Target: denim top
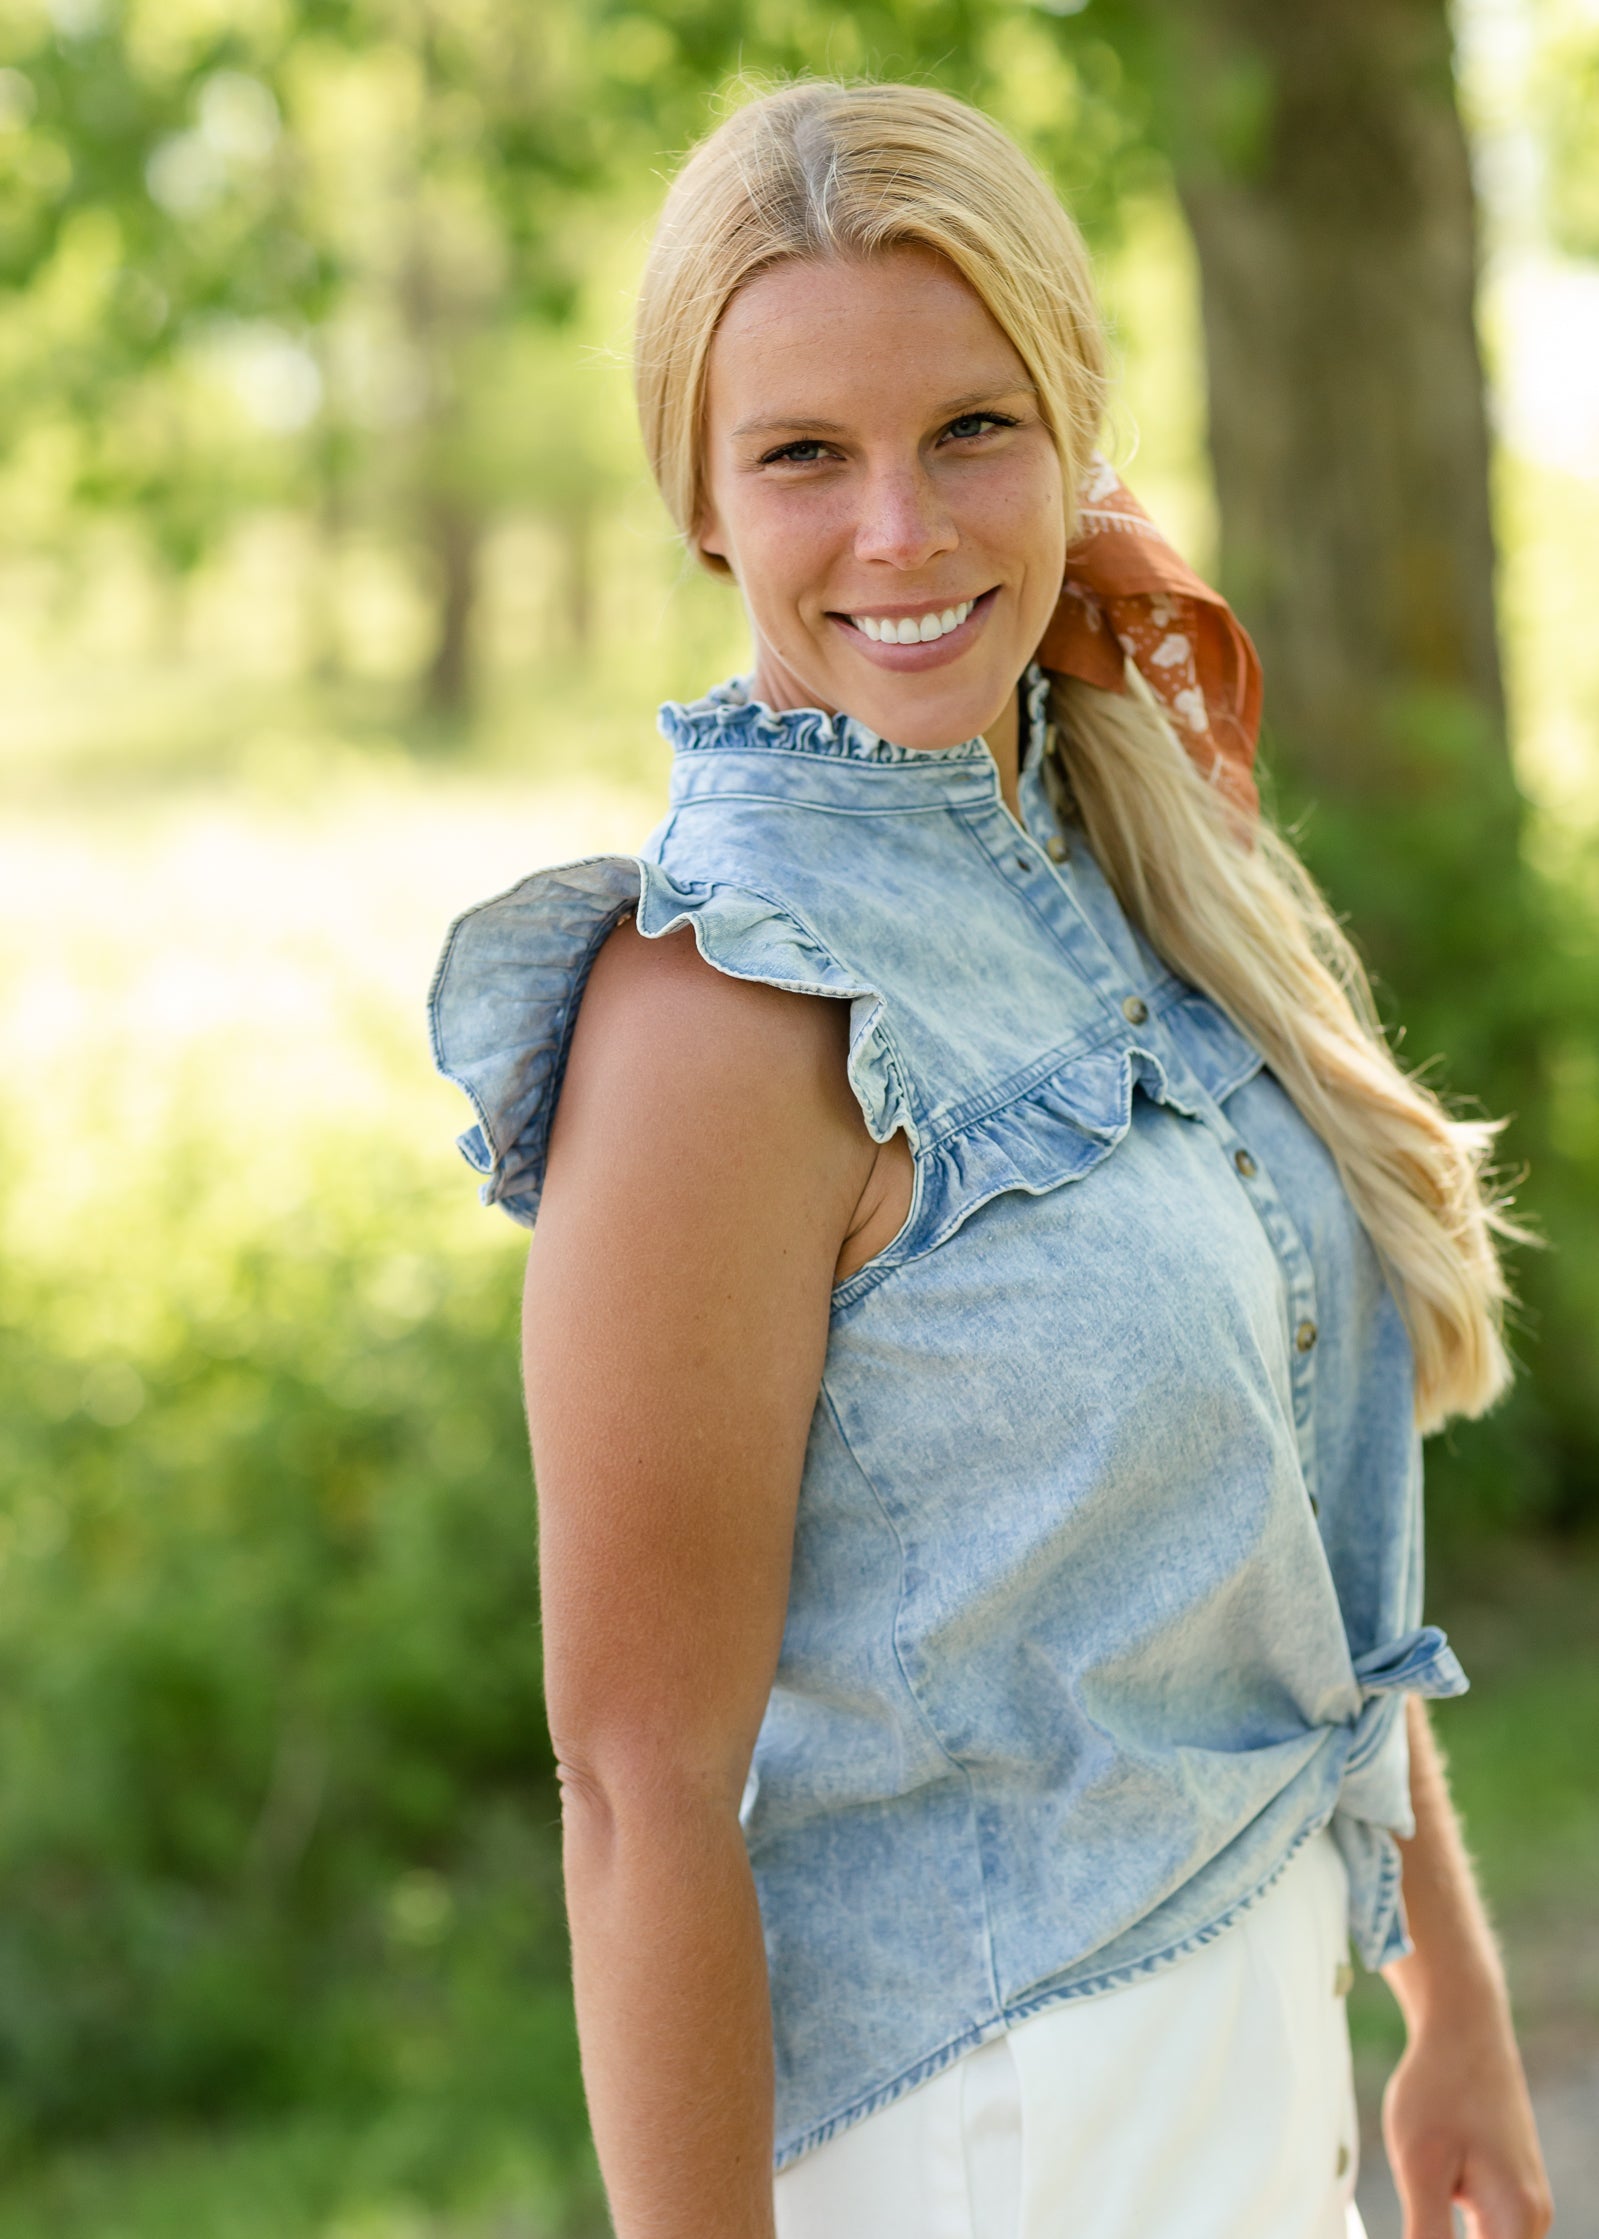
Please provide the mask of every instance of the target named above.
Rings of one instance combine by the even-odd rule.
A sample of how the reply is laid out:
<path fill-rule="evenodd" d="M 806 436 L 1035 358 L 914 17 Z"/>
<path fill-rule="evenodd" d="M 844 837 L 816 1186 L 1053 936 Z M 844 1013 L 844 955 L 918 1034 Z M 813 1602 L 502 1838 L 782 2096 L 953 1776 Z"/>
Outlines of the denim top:
<path fill-rule="evenodd" d="M 1401 1694 L 1455 1695 L 1467 1682 L 1441 1631 L 1421 1622 L 1423 1505 L 1409 1342 L 1392 1294 L 1326 1149 L 1222 1008 L 1169 971 L 1125 917 L 1075 821 L 1059 824 L 1043 775 L 1048 680 L 1026 679 L 1020 823 L 1008 812 L 986 742 L 912 751 L 816 709 L 772 713 L 735 682 L 660 715 L 674 752 L 669 811 L 636 856 L 598 856 L 538 872 L 453 925 L 429 1000 L 437 1066 L 468 1093 L 478 1122 L 460 1141 L 489 1201 L 531 1224 L 574 1017 L 594 953 L 627 911 L 650 939 L 688 923 L 706 960 L 727 974 L 850 1002 L 849 1077 L 873 1139 L 904 1130 L 915 1158 L 912 1207 L 896 1240 L 838 1286 L 802 1476 L 782 1654 L 740 1810 L 763 1917 L 774 2022 L 778 2168 L 1043 2006 L 1106 1992 L 1171 1964 L 1224 1930 L 1329 1819 L 1349 1870 L 1352 1938 L 1370 1968 L 1408 1952 L 1394 1831 L 1412 1832 Z"/>

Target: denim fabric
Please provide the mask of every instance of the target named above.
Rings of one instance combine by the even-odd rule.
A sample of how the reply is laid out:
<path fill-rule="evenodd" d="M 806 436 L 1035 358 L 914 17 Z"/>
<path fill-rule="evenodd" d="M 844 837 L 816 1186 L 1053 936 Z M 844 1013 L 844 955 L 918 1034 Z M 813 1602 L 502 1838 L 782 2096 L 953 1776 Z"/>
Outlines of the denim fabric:
<path fill-rule="evenodd" d="M 937 753 L 898 748 L 847 717 L 766 710 L 735 684 L 661 713 L 674 753 L 669 813 L 635 856 L 598 857 L 540 872 L 453 926 L 430 999 L 436 1063 L 469 1094 L 479 1123 L 461 1139 L 488 1201 L 531 1223 L 573 1018 L 594 952 L 628 910 L 648 938 L 686 924 L 719 970 L 852 1003 L 849 1076 L 873 1138 L 904 1129 L 915 1157 L 914 1201 L 899 1237 L 838 1288 L 800 1492 L 787 1629 L 741 1812 L 763 1914 L 776 2038 L 778 2168 L 1051 2001 L 1094 1996 L 1168 1966 L 1221 1932 L 1329 1821 L 1349 1870 L 1351 1935 L 1369 1967 L 1407 1951 L 1394 1831 L 1411 1832 L 1402 1693 L 1458 1694 L 1467 1683 L 1441 1632 L 1422 1623 L 1421 1473 L 1408 1342 L 1394 1299 L 1325 1148 L 1222 1009 L 1169 971 L 1128 923 L 1076 826 L 1063 862 L 1042 770 L 1045 680 L 1030 675 L 1019 826 L 981 738 Z"/>

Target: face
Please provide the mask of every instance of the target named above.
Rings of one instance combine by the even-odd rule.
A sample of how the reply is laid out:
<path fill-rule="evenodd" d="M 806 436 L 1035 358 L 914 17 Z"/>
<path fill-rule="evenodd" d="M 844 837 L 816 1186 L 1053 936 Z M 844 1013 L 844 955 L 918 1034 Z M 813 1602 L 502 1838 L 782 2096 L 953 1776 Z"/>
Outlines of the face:
<path fill-rule="evenodd" d="M 706 505 L 698 542 L 730 565 L 746 605 L 755 644 L 754 690 L 768 705 L 844 712 L 903 747 L 937 750 L 990 731 L 1004 718 L 1060 593 L 1065 553 L 1064 490 L 1059 458 L 1024 364 L 980 300 L 946 260 L 922 248 L 900 247 L 870 261 L 789 261 L 762 272 L 732 298 L 714 338 L 708 367 Z"/>

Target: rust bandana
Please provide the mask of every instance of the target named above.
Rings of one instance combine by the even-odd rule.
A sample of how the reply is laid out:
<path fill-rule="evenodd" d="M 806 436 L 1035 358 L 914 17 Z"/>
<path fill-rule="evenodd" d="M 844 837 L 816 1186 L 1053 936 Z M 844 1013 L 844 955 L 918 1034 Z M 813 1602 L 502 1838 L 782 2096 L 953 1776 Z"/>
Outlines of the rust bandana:
<path fill-rule="evenodd" d="M 1251 824 L 1260 808 L 1253 770 L 1262 699 L 1261 667 L 1253 643 L 1223 597 L 1203 581 L 1169 545 L 1103 454 L 1096 451 L 1080 492 L 1075 533 L 1068 547 L 1062 593 L 1035 656 L 1045 669 L 1118 692 L 1126 691 L 1125 661 L 1131 658 L 1168 714 L 1178 739 L 1207 781 L 1217 786 Z"/>

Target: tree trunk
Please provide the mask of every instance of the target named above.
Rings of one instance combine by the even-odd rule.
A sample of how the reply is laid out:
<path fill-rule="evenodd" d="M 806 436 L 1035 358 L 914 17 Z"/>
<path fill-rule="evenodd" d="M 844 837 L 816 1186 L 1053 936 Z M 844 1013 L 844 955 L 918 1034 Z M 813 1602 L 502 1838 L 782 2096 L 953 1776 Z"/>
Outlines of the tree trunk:
<path fill-rule="evenodd" d="M 1385 1013 L 1405 1020 L 1399 1054 L 1445 1092 L 1512 1119 L 1498 1147 L 1503 1168 L 1530 1172 L 1527 1212 L 1562 1224 L 1569 1254 L 1518 1255 L 1514 1347 L 1532 1369 L 1512 1407 L 1428 1466 L 1458 1490 L 1471 1480 L 1479 1513 L 1591 1517 L 1599 1471 L 1599 1421 L 1586 1394 L 1591 1309 L 1579 1263 L 1593 1231 L 1590 1211 L 1573 1220 L 1580 1168 L 1552 1136 L 1550 1070 L 1589 1035 L 1595 988 L 1566 961 L 1560 902 L 1522 861 L 1523 805 L 1511 769 L 1496 628 L 1487 415 L 1475 320 L 1476 214 L 1443 0 L 1104 0 L 1103 22 L 1140 66 L 1198 251 L 1223 583 L 1263 656 L 1267 774 L 1298 819 L 1295 837 L 1374 968 Z"/>
<path fill-rule="evenodd" d="M 1452 1081 L 1529 1119 L 1540 1100 L 1537 1024 L 1504 984 L 1528 945 L 1530 904 L 1519 849 L 1523 810 L 1511 769 L 1496 628 L 1487 410 L 1475 322 L 1476 214 L 1464 133 L 1456 105 L 1447 0 L 1180 0 L 1129 0 L 1164 52 L 1164 135 L 1201 264 L 1210 443 L 1219 502 L 1222 581 L 1259 645 L 1264 668 L 1267 763 L 1288 810 L 1311 809 L 1301 842 L 1382 982 L 1404 1007 L 1412 1063 L 1446 1051 Z"/>
<path fill-rule="evenodd" d="M 309 673 L 320 684 L 336 683 L 343 671 L 343 636 L 340 611 L 341 567 L 348 517 L 339 439 L 335 436 L 320 446 L 316 459 L 316 494 L 309 530 L 313 548 L 304 581 L 304 630 Z"/>
<path fill-rule="evenodd" d="M 427 681 L 427 704 L 434 713 L 454 719 L 463 716 L 470 707 L 472 688 L 472 625 L 478 584 L 481 525 L 474 510 L 456 495 L 434 494 L 427 507 L 429 545 L 437 572 L 438 633 Z"/>
<path fill-rule="evenodd" d="M 410 228 L 397 291 L 406 331 L 425 381 L 426 406 L 417 429 L 413 491 L 434 575 L 437 633 L 424 689 L 429 712 L 454 722 L 469 713 L 472 695 L 472 625 L 476 606 L 484 526 L 481 510 L 463 485 L 458 448 L 461 418 L 459 359 L 483 309 L 441 250 L 428 225 L 425 197 L 418 191 L 410 213 Z M 432 76 L 432 22 L 423 11 L 425 58 Z"/>
<path fill-rule="evenodd" d="M 1259 644 L 1267 680 L 1267 719 L 1298 774 L 1318 796 L 1414 799 L 1461 775 L 1430 750 L 1429 728 L 1444 719 L 1470 760 L 1505 764 L 1506 724 L 1495 624 L 1488 432 L 1475 322 L 1477 247 L 1473 190 L 1452 76 L 1452 45 L 1445 0 L 1318 0 L 1310 7 L 1265 0 L 1184 0 L 1179 36 L 1189 52 L 1192 126 L 1175 144 L 1178 188 L 1201 260 L 1211 442 L 1222 526 L 1224 576 Z"/>
<path fill-rule="evenodd" d="M 567 647 L 578 654 L 588 652 L 593 638 L 595 599 L 595 522 L 593 505 L 577 498 L 560 513 L 558 524 L 561 559 L 561 603 Z"/>

